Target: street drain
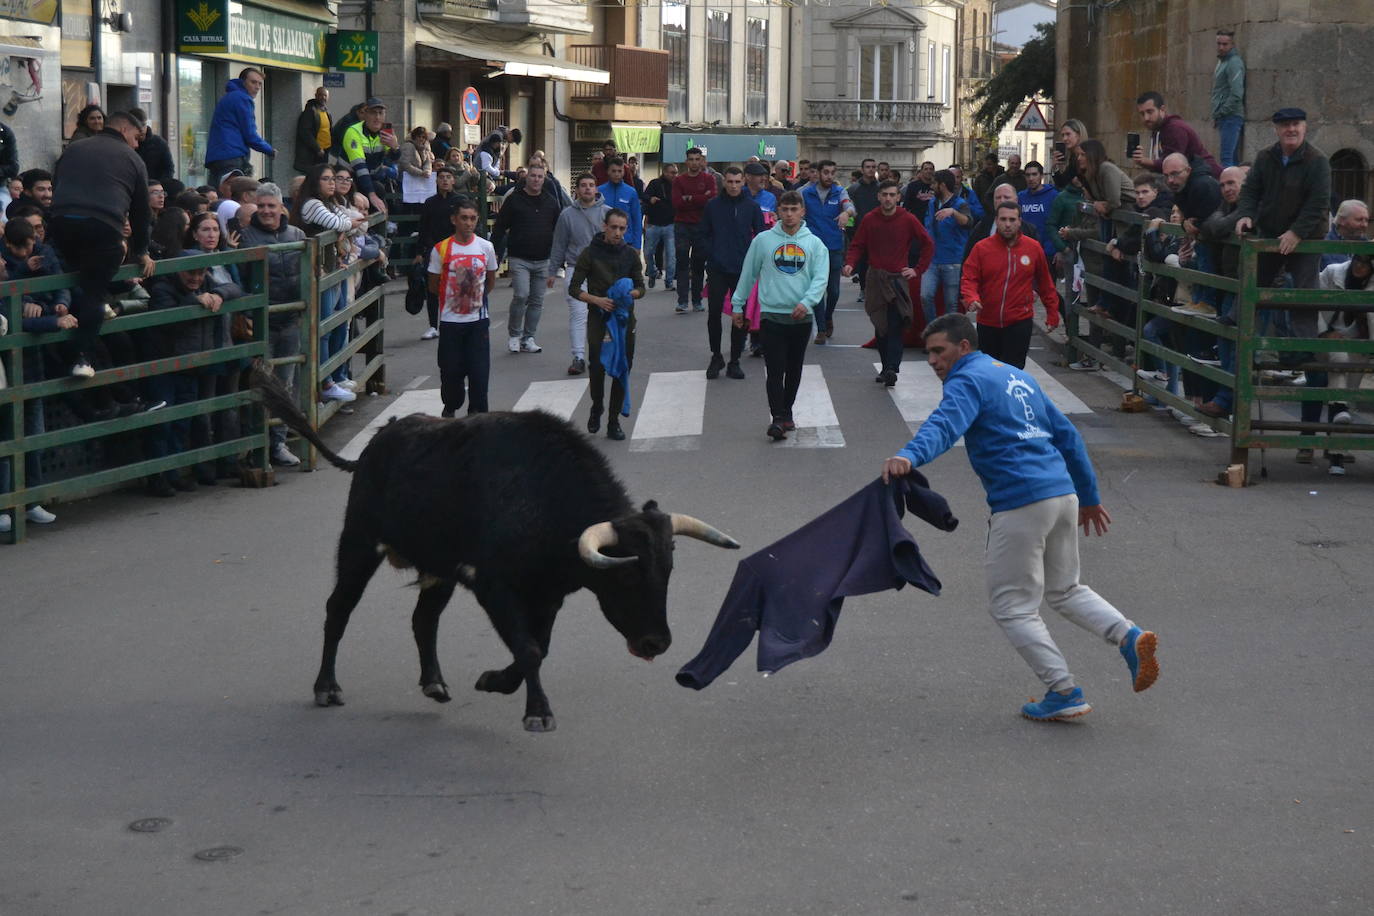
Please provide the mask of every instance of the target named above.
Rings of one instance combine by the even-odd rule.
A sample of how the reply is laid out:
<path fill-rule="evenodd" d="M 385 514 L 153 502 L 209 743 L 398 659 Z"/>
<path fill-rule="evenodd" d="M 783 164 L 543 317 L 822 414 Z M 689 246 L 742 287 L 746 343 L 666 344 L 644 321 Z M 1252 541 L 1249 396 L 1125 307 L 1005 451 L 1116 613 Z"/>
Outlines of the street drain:
<path fill-rule="evenodd" d="M 199 860 L 206 861 L 218 861 L 236 857 L 244 853 L 242 848 L 230 846 L 222 846 L 201 850 L 195 853 L 194 857 Z"/>
<path fill-rule="evenodd" d="M 135 820 L 129 824 L 129 829 L 135 832 L 150 833 L 155 833 L 163 830 L 172 824 L 172 819 L 161 817 L 151 817 Z"/>

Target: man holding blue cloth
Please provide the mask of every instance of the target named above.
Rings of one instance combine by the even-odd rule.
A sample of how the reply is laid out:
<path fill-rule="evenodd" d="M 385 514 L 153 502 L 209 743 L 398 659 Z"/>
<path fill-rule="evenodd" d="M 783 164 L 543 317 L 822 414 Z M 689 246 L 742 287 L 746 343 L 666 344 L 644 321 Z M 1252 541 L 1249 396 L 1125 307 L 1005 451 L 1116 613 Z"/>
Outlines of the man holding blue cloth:
<path fill-rule="evenodd" d="M 631 299 L 641 299 L 646 289 L 639 253 L 624 242 L 630 219 L 624 210 L 612 208 L 606 211 L 603 231 L 597 234 L 578 257 L 568 287 L 568 295 L 594 307 L 587 310 L 587 356 L 589 383 L 592 402 L 587 427 L 588 433 L 598 433 L 604 408 L 604 389 L 606 372 L 601 358 L 603 343 L 611 345 L 617 342 L 609 332 L 617 306 L 611 292 L 619 280 L 628 278 L 632 287 L 629 293 Z M 627 383 L 629 369 L 634 361 L 635 317 L 631 308 L 622 332 L 615 335 L 621 345 L 621 358 L 612 362 L 624 366 L 624 373 L 613 377 L 611 389 L 612 411 L 607 423 L 606 438 L 619 441 L 625 439 L 617 411 L 628 416 Z"/>
<path fill-rule="evenodd" d="M 932 461 L 964 437 L 968 459 L 983 484 L 991 510 L 985 564 L 991 612 L 1011 642 L 1048 689 L 1043 700 L 1024 704 L 1021 714 L 1033 720 L 1046 721 L 1078 717 L 1092 710 L 1038 612 L 1042 599 L 1069 620 L 1116 645 L 1128 665 L 1136 693 L 1149 688 L 1158 676 L 1155 633 L 1141 630 L 1093 590 L 1080 583 L 1076 525 L 1103 535 L 1112 521 L 1099 499 L 1093 468 L 1079 433 L 1025 372 L 978 351 L 978 331 L 968 316 L 947 313 L 930 323 L 924 332 L 929 363 L 943 383 L 942 401 L 914 438 L 881 467 L 884 481 Z"/>

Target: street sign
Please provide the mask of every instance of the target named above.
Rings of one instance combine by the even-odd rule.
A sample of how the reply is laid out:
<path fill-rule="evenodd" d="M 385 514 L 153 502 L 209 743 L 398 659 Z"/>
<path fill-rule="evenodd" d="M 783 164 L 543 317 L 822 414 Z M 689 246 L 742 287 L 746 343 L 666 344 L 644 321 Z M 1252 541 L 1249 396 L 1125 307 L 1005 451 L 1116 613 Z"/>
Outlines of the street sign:
<path fill-rule="evenodd" d="M 345 74 L 341 72 L 330 72 L 323 74 L 323 86 L 326 88 L 344 88 L 346 84 Z"/>
<path fill-rule="evenodd" d="M 1051 130 L 1036 100 L 1032 99 L 1012 130 L 1047 133 Z"/>
<path fill-rule="evenodd" d="M 331 34 L 326 37 L 326 65 L 338 71 L 373 73 L 377 71 L 379 41 L 377 31 L 348 30 Z"/>
<path fill-rule="evenodd" d="M 463 145 L 477 145 L 481 143 L 482 138 L 480 125 L 474 124 L 460 124 L 462 141 Z"/>
<path fill-rule="evenodd" d="M 461 103 L 462 116 L 465 122 L 470 125 L 478 124 L 481 112 L 481 102 L 479 92 L 474 87 L 467 87 L 463 93 Z"/>

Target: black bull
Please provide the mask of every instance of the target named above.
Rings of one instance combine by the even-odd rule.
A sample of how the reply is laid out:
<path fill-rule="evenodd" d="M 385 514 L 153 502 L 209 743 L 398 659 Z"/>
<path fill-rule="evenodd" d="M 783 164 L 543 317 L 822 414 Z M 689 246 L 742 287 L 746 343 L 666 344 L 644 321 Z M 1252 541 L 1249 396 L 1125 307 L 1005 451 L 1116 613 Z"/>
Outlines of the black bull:
<path fill-rule="evenodd" d="M 252 378 L 271 410 L 337 467 L 354 473 L 338 546 L 336 584 L 328 599 L 321 666 L 313 689 L 317 705 L 343 705 L 342 692 L 334 674 L 337 649 L 352 613 L 384 555 L 395 567 L 416 569 L 421 589 L 411 622 L 420 657 L 422 693 L 442 703 L 451 699 L 435 651 L 439 618 L 458 583 L 472 591 L 514 659 L 505 669 L 484 671 L 475 684 L 477 690 L 509 694 L 526 685 L 525 729 L 551 731 L 556 723 L 539 678 L 555 618 L 566 596 L 584 587 L 594 592 L 607 620 L 625 639 L 629 652 L 647 660 L 665 652 L 672 641 L 665 609 L 675 533 L 736 549 L 738 542 L 693 517 L 660 512 L 652 500 L 637 512 L 601 453 L 567 422 L 544 412 L 490 413 L 450 421 L 417 414 L 389 423 L 374 436 L 356 462 L 344 460 L 326 446 L 273 377 L 258 364 Z"/>

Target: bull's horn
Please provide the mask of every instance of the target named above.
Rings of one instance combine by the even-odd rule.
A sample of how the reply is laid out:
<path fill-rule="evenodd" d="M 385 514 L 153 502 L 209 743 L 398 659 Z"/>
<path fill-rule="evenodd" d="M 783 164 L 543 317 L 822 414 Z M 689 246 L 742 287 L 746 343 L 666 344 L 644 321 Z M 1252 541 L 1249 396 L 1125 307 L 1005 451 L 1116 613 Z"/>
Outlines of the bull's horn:
<path fill-rule="evenodd" d="M 618 539 L 614 528 L 610 522 L 600 522 L 587 527 L 578 539 L 578 551 L 581 558 L 587 565 L 599 569 L 609 569 L 636 562 L 637 557 L 612 557 L 601 553 L 602 548 L 616 544 Z"/>
<path fill-rule="evenodd" d="M 674 513 L 670 515 L 674 535 L 682 535 L 702 540 L 719 547 L 733 549 L 737 549 L 741 546 L 736 540 L 695 517 Z"/>

